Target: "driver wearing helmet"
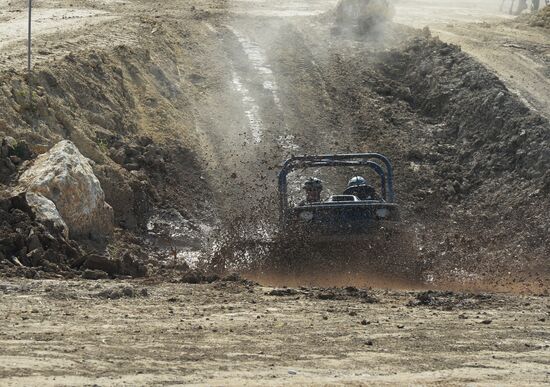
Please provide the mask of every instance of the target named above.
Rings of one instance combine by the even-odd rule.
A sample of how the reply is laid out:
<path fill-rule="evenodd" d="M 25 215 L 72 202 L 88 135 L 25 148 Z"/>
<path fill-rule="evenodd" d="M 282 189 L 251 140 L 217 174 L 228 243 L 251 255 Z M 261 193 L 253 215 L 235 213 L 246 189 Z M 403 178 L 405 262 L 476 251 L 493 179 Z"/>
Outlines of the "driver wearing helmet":
<path fill-rule="evenodd" d="M 355 176 L 349 180 L 347 187 L 342 194 L 347 195 L 353 195 L 362 200 L 380 200 L 379 196 L 371 185 L 369 185 L 367 180 L 361 176 Z"/>
<path fill-rule="evenodd" d="M 305 181 L 303 185 L 303 188 L 306 193 L 306 199 L 299 204 L 304 205 L 308 204 L 317 203 L 321 201 L 321 191 L 323 190 L 322 181 L 313 177 L 311 177 Z"/>

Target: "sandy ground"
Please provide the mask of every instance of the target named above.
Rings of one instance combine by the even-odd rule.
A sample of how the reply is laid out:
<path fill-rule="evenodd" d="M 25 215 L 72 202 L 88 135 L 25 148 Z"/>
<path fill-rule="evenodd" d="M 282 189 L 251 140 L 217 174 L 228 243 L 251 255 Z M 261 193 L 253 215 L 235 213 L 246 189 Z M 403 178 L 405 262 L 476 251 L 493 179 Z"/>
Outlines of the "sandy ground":
<path fill-rule="evenodd" d="M 548 297 L 502 295 L 442 295 L 437 306 L 408 306 L 418 293 L 401 291 L 301 288 L 282 296 L 269 295 L 272 289 L 238 282 L 219 282 L 208 285 L 130 282 L 16 281 L 1 280 L 0 285 L 0 341 L 3 349 L 0 355 L 0 385 L 171 385 L 184 383 L 202 385 L 365 384 L 388 385 L 403 384 L 442 385 L 544 385 L 550 382 L 550 305 Z"/>
<path fill-rule="evenodd" d="M 100 23 L 107 20 L 112 20 L 112 17 L 106 16 L 107 12 L 90 10 L 76 9 L 66 9 L 62 8 L 56 9 L 49 9 L 37 8 L 33 16 L 33 35 L 36 37 L 61 30 L 65 31 L 86 25 L 90 25 L 86 19 L 88 19 L 94 23 Z M 1 24 L 0 35 L 0 48 L 2 48 L 19 41 L 28 31 L 28 16 L 24 10 L 16 11 L 1 11 L 0 18 L 6 20 Z M 10 17 L 10 13 L 18 15 Z"/>

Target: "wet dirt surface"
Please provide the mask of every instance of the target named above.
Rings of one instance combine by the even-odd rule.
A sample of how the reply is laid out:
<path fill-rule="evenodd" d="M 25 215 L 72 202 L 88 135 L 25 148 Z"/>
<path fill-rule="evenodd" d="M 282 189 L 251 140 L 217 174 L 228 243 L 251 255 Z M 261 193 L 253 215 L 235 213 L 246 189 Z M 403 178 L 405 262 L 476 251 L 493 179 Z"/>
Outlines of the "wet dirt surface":
<path fill-rule="evenodd" d="M 180 383 L 205 385 L 358 384 L 393 385 L 397 384 L 452 385 L 475 384 L 543 385 L 549 382 L 550 349 L 548 297 L 451 293 L 426 293 L 380 290 L 303 288 L 275 289 L 237 282 L 218 282 L 208 285 L 194 285 L 142 282 L 7 281 L 3 279 L 0 283 L 1 353 L 0 378 L 2 385 L 170 385 Z"/>

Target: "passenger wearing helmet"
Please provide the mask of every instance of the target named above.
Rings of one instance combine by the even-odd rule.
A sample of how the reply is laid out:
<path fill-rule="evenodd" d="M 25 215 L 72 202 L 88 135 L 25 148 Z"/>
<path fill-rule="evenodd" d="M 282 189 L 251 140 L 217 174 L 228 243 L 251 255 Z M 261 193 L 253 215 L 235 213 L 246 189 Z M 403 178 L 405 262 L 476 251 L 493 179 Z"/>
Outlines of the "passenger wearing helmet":
<path fill-rule="evenodd" d="M 380 200 L 379 196 L 371 185 L 369 185 L 367 180 L 360 176 L 355 176 L 349 180 L 347 188 L 343 192 L 344 195 L 353 195 L 357 196 L 361 200 Z"/>
<path fill-rule="evenodd" d="M 313 203 L 317 203 L 321 201 L 321 192 L 323 188 L 322 181 L 313 177 L 311 177 L 303 183 L 303 188 L 306 193 L 306 197 L 305 201 L 301 202 L 300 205 L 310 204 Z"/>

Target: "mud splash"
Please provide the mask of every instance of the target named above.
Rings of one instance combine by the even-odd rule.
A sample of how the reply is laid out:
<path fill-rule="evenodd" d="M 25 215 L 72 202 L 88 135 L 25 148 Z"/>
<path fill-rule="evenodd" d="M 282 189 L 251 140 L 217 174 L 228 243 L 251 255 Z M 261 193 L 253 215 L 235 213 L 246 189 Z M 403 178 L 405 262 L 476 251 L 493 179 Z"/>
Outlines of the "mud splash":
<path fill-rule="evenodd" d="M 158 252 L 159 262 L 161 264 L 167 265 L 196 267 L 202 254 L 203 242 L 206 237 L 212 232 L 212 226 L 202 223 L 196 223 L 184 217 L 175 209 L 159 210 L 150 217 L 147 223 L 148 238 L 148 242 L 153 245 Z"/>

